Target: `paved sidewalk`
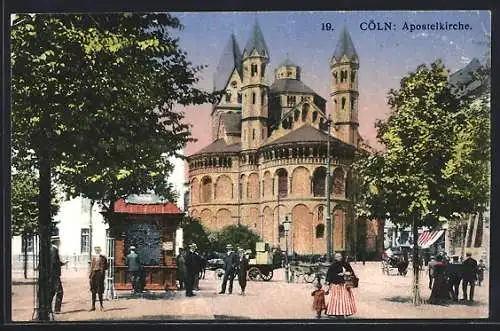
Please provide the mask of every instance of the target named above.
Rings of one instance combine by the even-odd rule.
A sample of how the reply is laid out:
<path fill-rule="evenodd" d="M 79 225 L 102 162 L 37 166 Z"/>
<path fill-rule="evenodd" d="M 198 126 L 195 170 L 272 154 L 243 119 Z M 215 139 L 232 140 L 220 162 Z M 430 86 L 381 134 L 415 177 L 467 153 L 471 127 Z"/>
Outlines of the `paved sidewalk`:
<path fill-rule="evenodd" d="M 239 295 L 238 281 L 234 282 L 233 295 L 219 295 L 221 280 L 216 280 L 211 272 L 207 272 L 207 279 L 200 281 L 200 291 L 196 292 L 197 296 L 190 298 L 185 296 L 183 291 L 166 296 L 164 292 L 147 293 L 140 297 L 131 298 L 129 294 L 121 292 L 125 297 L 104 302 L 105 311 L 89 312 L 90 304 L 90 293 L 88 289 L 88 278 L 81 274 L 63 273 L 62 278 L 65 293 L 62 309 L 63 313 L 55 316 L 57 321 L 122 320 L 168 320 L 191 319 L 199 320 L 214 319 L 313 319 L 311 292 L 314 286 L 303 282 L 288 284 L 283 281 L 283 270 L 275 270 L 275 275 L 270 282 L 256 281 L 248 281 L 246 297 Z M 433 319 L 454 318 L 488 318 L 488 281 L 481 287 L 476 287 L 476 304 L 469 306 L 462 304 L 451 304 L 447 306 L 440 306 L 424 304 L 416 307 L 411 303 L 411 290 L 412 276 L 403 277 L 382 275 L 379 262 L 371 262 L 364 266 L 360 263 L 352 264 L 360 280 L 359 288 L 355 289 L 357 312 L 352 318 L 429 318 Z M 33 310 L 33 285 L 15 285 L 13 289 L 13 321 L 30 321 Z M 427 287 L 427 273 L 422 271 L 421 292 L 423 299 L 429 298 L 430 291 Z"/>

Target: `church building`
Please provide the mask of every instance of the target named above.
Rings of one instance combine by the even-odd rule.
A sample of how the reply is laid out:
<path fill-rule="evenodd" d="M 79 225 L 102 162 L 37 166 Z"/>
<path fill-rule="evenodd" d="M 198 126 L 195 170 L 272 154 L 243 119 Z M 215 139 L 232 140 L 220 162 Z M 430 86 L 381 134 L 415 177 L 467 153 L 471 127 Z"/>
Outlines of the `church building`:
<path fill-rule="evenodd" d="M 191 216 L 200 220 L 210 230 L 218 230 L 232 224 L 243 224 L 256 232 L 271 246 L 285 248 L 285 235 L 282 223 L 287 215 L 292 224 L 288 239 L 289 251 L 301 255 L 326 254 L 326 215 L 327 141 L 330 133 L 331 210 L 333 250 L 360 256 L 361 250 L 379 254 L 383 244 L 383 226 L 376 221 L 358 220 L 353 216 L 351 175 L 350 168 L 356 151 L 361 145 L 362 139 L 358 132 L 358 80 L 359 58 L 348 32 L 344 27 L 329 63 L 325 63 L 325 69 L 331 72 L 330 88 L 328 98 L 322 97 L 301 80 L 301 67 L 286 59 L 274 69 L 274 81 L 269 87 L 265 78 L 272 57 L 257 21 L 251 30 L 251 35 L 242 53 L 234 35 L 230 37 L 214 76 L 214 90 L 225 92 L 217 105 L 213 105 L 211 116 L 212 140 L 206 147 L 188 157 L 190 193 L 188 211 Z M 327 101 L 331 103 L 331 129 L 328 133 Z"/>

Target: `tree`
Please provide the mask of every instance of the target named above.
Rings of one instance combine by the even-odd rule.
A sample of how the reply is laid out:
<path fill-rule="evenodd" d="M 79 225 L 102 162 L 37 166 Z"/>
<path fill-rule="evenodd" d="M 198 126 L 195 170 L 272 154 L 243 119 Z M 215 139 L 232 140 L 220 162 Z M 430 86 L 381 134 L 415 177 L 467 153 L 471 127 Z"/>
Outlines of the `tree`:
<path fill-rule="evenodd" d="M 182 221 L 183 237 L 183 241 L 185 247 L 192 243 L 195 243 L 200 251 L 208 251 L 212 249 L 211 244 L 209 238 L 209 234 L 206 230 L 204 226 L 196 219 L 190 218 L 192 217 L 185 216 Z"/>
<path fill-rule="evenodd" d="M 485 158 L 486 153 L 465 154 L 462 147 L 465 137 L 458 128 L 470 127 L 467 122 L 472 114 L 470 100 L 456 96 L 448 83 L 448 72 L 439 59 L 428 67 L 424 65 L 419 66 L 417 70 L 402 79 L 400 89 L 389 91 L 389 101 L 392 111 L 388 119 L 376 123 L 378 140 L 386 147 L 385 151 L 362 155 L 356 160 L 355 168 L 361 179 L 361 197 L 357 201 L 357 212 L 373 218 L 388 219 L 399 225 L 412 225 L 414 240 L 413 255 L 414 283 L 414 304 L 420 304 L 418 272 L 418 227 L 425 225 L 433 227 L 438 226 L 444 221 L 455 221 L 460 214 L 483 210 L 488 197 L 488 183 L 485 179 L 483 170 L 468 168 L 469 161 L 474 163 Z M 465 158 L 460 162 L 461 166 L 456 166 L 458 155 Z M 480 130 L 472 130 L 470 135 L 476 135 Z"/>
<path fill-rule="evenodd" d="M 216 235 L 215 249 L 220 252 L 225 250 L 226 245 L 229 244 L 233 245 L 234 248 L 239 247 L 243 249 L 250 249 L 255 252 L 256 243 L 262 241 L 259 235 L 255 232 L 251 230 L 246 226 L 240 224 L 238 225 L 233 225 L 227 226 L 221 229 Z"/>
<path fill-rule="evenodd" d="M 172 37 L 169 30 L 182 28 L 179 20 L 166 13 L 143 14 L 135 13 L 97 15 L 17 15 L 13 21 L 11 33 L 12 93 L 12 144 L 17 163 L 39 170 L 39 185 L 40 283 L 46 284 L 48 280 L 51 181 L 57 182 L 73 195 L 82 195 L 101 204 L 111 213 L 116 198 L 132 193 L 143 193 L 152 191 L 169 199 L 174 195 L 166 180 L 173 167 L 167 158 L 183 147 L 191 138 L 188 126 L 182 122 L 183 114 L 174 111 L 173 106 L 213 102 L 211 95 L 193 87 L 198 80 L 197 73 L 203 68 L 193 66 L 178 45 L 178 40 Z M 48 291 L 40 294 L 39 320 L 48 320 Z"/>

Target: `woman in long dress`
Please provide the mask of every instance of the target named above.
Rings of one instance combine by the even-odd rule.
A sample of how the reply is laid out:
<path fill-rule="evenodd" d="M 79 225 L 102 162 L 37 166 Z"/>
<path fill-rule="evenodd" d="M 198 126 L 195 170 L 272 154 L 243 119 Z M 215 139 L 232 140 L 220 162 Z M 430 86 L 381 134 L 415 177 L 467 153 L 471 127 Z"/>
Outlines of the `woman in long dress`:
<path fill-rule="evenodd" d="M 334 259 L 335 259 L 327 271 L 326 282 L 329 286 L 329 296 L 326 313 L 328 316 L 332 316 L 340 318 L 352 315 L 356 313 L 356 307 L 355 300 L 351 288 L 347 288 L 345 285 L 344 275 L 354 275 L 354 271 L 348 262 L 344 261 L 342 256 L 340 253 L 336 253 Z"/>
<path fill-rule="evenodd" d="M 433 276 L 434 280 L 431 293 L 429 300 L 429 304 L 442 304 L 448 302 L 451 298 L 449 291 L 449 287 L 447 279 L 446 270 L 446 266 L 443 261 L 444 260 L 443 256 L 439 255 L 436 258 L 436 262 L 434 265 L 434 274 Z"/>

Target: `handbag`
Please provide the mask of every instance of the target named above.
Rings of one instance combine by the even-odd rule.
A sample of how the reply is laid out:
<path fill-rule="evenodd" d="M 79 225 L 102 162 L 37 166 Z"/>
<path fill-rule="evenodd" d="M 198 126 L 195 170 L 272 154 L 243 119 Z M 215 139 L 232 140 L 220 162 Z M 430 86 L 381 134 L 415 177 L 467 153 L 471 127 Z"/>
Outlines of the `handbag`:
<path fill-rule="evenodd" d="M 344 275 L 344 284 L 346 288 L 357 288 L 359 283 L 359 278 L 352 274 L 350 275 Z"/>

